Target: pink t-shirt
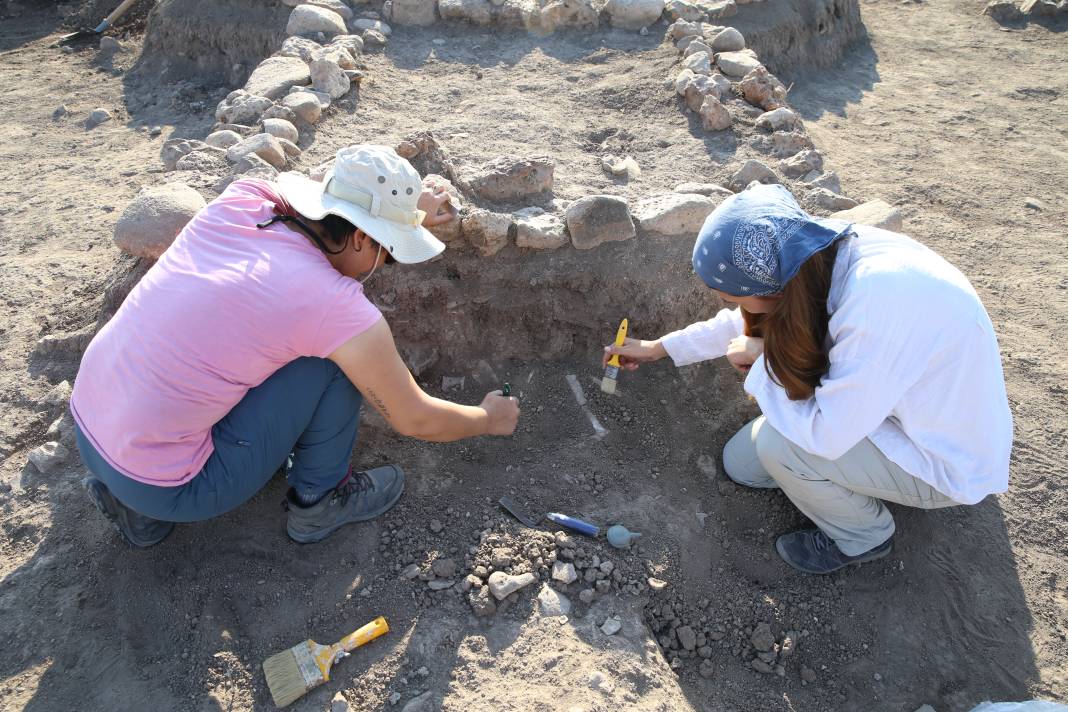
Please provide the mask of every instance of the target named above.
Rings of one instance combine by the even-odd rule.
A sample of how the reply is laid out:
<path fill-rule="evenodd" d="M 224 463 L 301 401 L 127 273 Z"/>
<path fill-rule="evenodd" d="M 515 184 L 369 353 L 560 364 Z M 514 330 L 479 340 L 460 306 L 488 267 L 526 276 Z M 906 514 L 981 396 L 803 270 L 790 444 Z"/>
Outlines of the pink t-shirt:
<path fill-rule="evenodd" d="M 366 297 L 360 284 L 336 271 L 316 245 L 281 222 L 260 230 L 255 225 L 273 216 L 280 199 L 270 183 L 240 179 L 194 217 L 126 299 L 119 311 L 95 337 L 84 354 L 71 399 L 71 411 L 83 433 L 113 467 L 137 481 L 160 486 L 177 486 L 188 482 L 200 471 L 214 449 L 210 431 L 247 393 L 287 363 L 304 356 L 324 357 L 377 322 L 382 314 Z"/>

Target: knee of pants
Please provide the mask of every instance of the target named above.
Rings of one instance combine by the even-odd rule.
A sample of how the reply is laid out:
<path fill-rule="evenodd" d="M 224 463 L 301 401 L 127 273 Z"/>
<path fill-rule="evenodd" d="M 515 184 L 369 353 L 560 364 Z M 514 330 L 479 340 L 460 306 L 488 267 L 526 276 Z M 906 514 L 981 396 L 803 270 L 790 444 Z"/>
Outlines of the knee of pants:
<path fill-rule="evenodd" d="M 786 465 L 793 446 L 786 438 L 764 420 L 756 434 L 754 441 L 757 456 L 766 471 L 774 477 L 778 477 L 782 473 L 792 471 Z"/>

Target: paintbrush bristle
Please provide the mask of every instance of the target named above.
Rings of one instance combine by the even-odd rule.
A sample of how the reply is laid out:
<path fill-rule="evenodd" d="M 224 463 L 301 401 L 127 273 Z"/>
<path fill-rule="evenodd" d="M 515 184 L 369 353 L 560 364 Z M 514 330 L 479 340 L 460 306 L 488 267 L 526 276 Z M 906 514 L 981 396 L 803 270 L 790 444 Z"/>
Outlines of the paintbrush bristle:
<path fill-rule="evenodd" d="M 615 394 L 616 390 L 617 382 L 616 378 L 606 375 L 602 378 L 601 387 L 602 392 L 609 394 Z"/>
<path fill-rule="evenodd" d="M 321 678 L 317 682 L 313 680 L 309 683 L 301 669 L 298 659 L 298 654 L 308 650 L 310 641 L 305 641 L 294 647 L 276 654 L 267 659 L 262 665 L 269 689 L 275 704 L 279 707 L 287 706 L 302 696 L 312 687 L 323 682 Z"/>

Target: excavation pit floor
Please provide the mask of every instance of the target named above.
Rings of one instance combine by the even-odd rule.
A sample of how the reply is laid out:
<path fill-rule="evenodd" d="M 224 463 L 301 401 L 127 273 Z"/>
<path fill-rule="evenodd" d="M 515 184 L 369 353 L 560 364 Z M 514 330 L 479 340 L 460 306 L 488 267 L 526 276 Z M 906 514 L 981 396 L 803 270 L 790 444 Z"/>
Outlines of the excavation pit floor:
<path fill-rule="evenodd" d="M 1054 139 L 1066 121 L 1065 35 L 1036 26 L 1005 33 L 974 7 L 942 0 L 906 5 L 879 0 L 862 6 L 871 39 L 835 67 L 799 80 L 790 98 L 850 195 L 898 203 L 906 212 L 906 231 L 942 252 L 973 280 L 999 330 L 1017 433 L 1010 492 L 972 507 L 925 512 L 891 506 L 899 527 L 892 556 L 824 579 L 801 576 L 776 559 L 773 538 L 805 523 L 780 493 L 746 490 L 725 481 L 718 456 L 727 438 L 755 414 L 734 373 L 719 363 L 677 370 L 665 362 L 622 377 L 616 397 L 602 396 L 596 349 L 578 349 L 565 360 L 475 361 L 425 375 L 429 392 L 472 403 L 507 380 L 523 400 L 524 416 L 517 437 L 438 446 L 399 439 L 371 414 L 363 422 L 357 465 L 397 462 L 408 471 L 408 490 L 396 508 L 378 521 L 346 528 L 322 545 L 297 547 L 285 535 L 280 477 L 247 505 L 212 522 L 180 526 L 166 543 L 149 551 L 125 550 L 80 489 L 80 462 L 44 476 L 25 461 L 57 414 L 42 403 L 55 382 L 74 373 L 43 374 L 27 366 L 38 338 L 91 324 L 119 254 L 110 241 L 115 220 L 140 186 L 158 182 L 160 141 L 146 127 L 203 138 L 211 110 L 190 110 L 190 100 L 211 106 L 227 88 L 123 83 L 130 56 L 102 68 L 91 50 L 65 54 L 48 46 L 60 31 L 52 12 L 29 10 L 0 29 L 0 57 L 10 97 L 0 109 L 0 294 L 8 310 L 0 342 L 0 553 L 0 708 L 123 710 L 145 701 L 162 710 L 273 710 L 259 665 L 265 658 L 306 638 L 329 642 L 382 614 L 394 631 L 339 664 L 334 679 L 290 708 L 321 711 L 339 691 L 359 710 L 399 709 L 425 692 L 443 710 L 913 710 L 928 702 L 940 712 L 968 710 L 980 701 L 1068 696 L 1065 498 L 1064 364 L 1058 340 L 1065 322 L 1063 241 L 1065 165 Z M 567 198 L 591 188 L 637 198 L 691 180 L 721 181 L 744 148 L 699 133 L 663 86 L 677 54 L 654 38 L 600 36 L 588 46 L 566 38 L 544 42 L 491 33 L 493 64 L 479 65 L 474 47 L 444 31 L 392 39 L 348 114 L 320 125 L 304 156 L 309 167 L 353 141 L 394 142 L 429 125 L 464 167 L 505 155 L 545 154 L 556 159 L 558 194 Z M 465 593 L 433 590 L 421 576 L 440 557 L 454 560 L 457 580 L 505 547 L 523 567 L 560 550 L 501 511 L 495 501 L 508 493 L 530 513 L 554 510 L 644 532 L 635 549 L 625 552 L 576 536 L 575 561 L 604 559 L 620 572 L 620 588 L 583 603 L 584 579 L 563 589 L 574 607 L 567 619 L 543 615 L 534 583 L 493 616 L 476 617 Z M 796 652 L 782 659 L 783 677 L 754 670 L 751 632 L 764 622 L 778 639 L 796 632 Z M 641 180 L 627 184 L 602 174 L 598 158 L 605 152 L 633 155 L 644 170 Z M 564 378 L 574 373 L 608 436 L 598 442 Z M 74 120 L 102 104 L 120 118 L 89 133 Z M 441 376 L 465 377 L 463 389 L 442 392 Z M 991 56 L 1003 58 L 995 81 L 961 81 L 990 74 Z M 685 654 L 683 627 L 706 642 Z M 622 629 L 610 637 L 599 628 L 615 615 Z M 72 110 L 68 121 L 51 118 L 59 103 Z M 409 562 L 421 566 L 414 580 L 401 577 Z M 659 593 L 648 589 L 650 577 L 667 583 Z M 132 99 L 143 109 L 123 114 Z"/>

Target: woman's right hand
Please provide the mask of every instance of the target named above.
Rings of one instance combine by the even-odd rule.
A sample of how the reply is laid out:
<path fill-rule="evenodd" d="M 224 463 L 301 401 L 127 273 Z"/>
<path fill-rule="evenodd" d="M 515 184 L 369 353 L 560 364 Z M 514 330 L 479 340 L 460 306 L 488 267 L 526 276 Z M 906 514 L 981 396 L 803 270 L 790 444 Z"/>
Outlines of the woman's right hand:
<path fill-rule="evenodd" d="M 617 353 L 620 357 L 620 365 L 622 369 L 630 371 L 636 370 L 640 364 L 654 362 L 665 357 L 667 353 L 660 340 L 649 341 L 626 338 L 623 345 L 618 347 L 613 344 L 605 347 L 602 359 L 602 366 L 607 366 L 609 359 Z"/>
<path fill-rule="evenodd" d="M 480 407 L 487 413 L 487 425 L 486 434 L 490 435 L 507 436 L 512 435 L 515 431 L 520 413 L 518 401 L 515 397 L 503 395 L 502 391 L 498 390 L 487 394 L 482 402 Z"/>

